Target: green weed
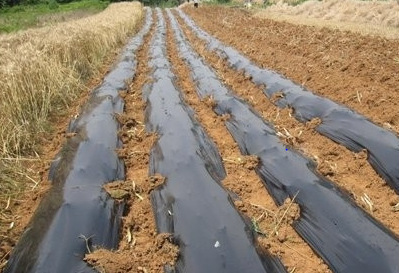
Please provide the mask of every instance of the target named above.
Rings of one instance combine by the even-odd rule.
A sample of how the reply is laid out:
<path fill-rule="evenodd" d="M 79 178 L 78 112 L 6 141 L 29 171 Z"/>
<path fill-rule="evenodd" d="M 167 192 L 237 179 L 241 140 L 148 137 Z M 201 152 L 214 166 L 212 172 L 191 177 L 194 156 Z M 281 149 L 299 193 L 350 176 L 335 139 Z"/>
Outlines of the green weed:
<path fill-rule="evenodd" d="M 75 13 L 81 13 L 86 12 L 90 15 L 106 8 L 109 2 L 97 0 L 86 0 L 64 4 L 60 4 L 55 0 L 48 0 L 45 2 L 34 5 L 20 5 L 11 7 L 6 7 L 0 8 L 0 33 L 8 33 L 33 27 L 37 27 L 45 25 L 47 22 L 47 18 L 53 23 L 59 21 L 65 21 L 66 18 L 75 17 Z"/>

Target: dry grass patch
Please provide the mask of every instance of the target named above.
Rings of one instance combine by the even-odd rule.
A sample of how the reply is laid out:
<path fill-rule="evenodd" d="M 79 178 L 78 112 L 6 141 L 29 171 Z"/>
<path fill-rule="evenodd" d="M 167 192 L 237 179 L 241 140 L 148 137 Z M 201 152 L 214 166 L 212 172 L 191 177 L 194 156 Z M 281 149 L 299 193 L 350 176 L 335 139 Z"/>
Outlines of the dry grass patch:
<path fill-rule="evenodd" d="M 367 34 L 377 35 L 388 38 L 398 38 L 399 34 L 399 2 L 394 0 L 380 1 L 340 0 L 328 0 L 318 1 L 314 0 L 306 1 L 299 5 L 292 5 L 292 2 L 297 2 L 299 1 L 290 0 L 281 1 L 271 0 L 270 3 L 276 3 L 259 12 L 255 15 L 262 18 L 268 18 L 302 24 L 323 27 L 335 28 Z"/>
<path fill-rule="evenodd" d="M 62 22 L 66 22 L 76 20 L 93 15 L 101 11 L 94 9 L 96 10 L 79 10 L 64 12 L 59 13 L 45 14 L 38 17 L 37 21 L 38 21 L 37 25 L 40 27 L 43 27 L 52 25 L 56 23 Z"/>
<path fill-rule="evenodd" d="M 50 119 L 56 115 L 66 114 L 69 106 L 86 88 L 87 80 L 100 74 L 101 67 L 106 58 L 121 48 L 125 41 L 143 24 L 143 8 L 139 2 L 114 3 L 101 13 L 74 21 L 60 23 L 53 26 L 23 31 L 14 34 L 0 35 L 0 192 L 0 241 L 4 239 L 3 233 L 7 228 L 13 213 L 12 205 L 30 183 L 35 183 L 35 178 L 25 163 L 37 161 L 42 162 L 38 155 L 41 135 L 49 131 L 51 124 Z"/>
<path fill-rule="evenodd" d="M 96 15 L 75 21 L 62 23 L 55 26 L 21 32 L 14 34 L 0 36 L 0 121 L 2 125 L 0 129 L 0 156 L 16 155 L 34 152 L 38 133 L 45 130 L 49 115 L 51 112 L 61 111 L 68 106 L 70 101 L 74 100 L 83 88 L 82 84 L 97 71 L 105 56 L 122 45 L 128 36 L 139 26 L 142 19 L 142 7 L 140 3 L 121 3 L 110 5 L 106 10 Z"/>

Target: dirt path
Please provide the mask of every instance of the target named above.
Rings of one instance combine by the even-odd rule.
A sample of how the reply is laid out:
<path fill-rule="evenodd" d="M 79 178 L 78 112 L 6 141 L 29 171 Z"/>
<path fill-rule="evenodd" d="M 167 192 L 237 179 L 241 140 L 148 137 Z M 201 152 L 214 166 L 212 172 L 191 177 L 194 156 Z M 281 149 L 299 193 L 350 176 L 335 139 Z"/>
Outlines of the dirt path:
<path fill-rule="evenodd" d="M 233 46 L 263 67 L 275 69 L 319 94 L 349 106 L 377 123 L 398 133 L 398 92 L 398 50 L 396 42 L 377 38 L 362 37 L 349 33 L 295 26 L 252 17 L 242 10 L 207 7 L 196 9 L 186 7 L 185 11 L 203 28 L 225 43 Z M 124 161 L 126 168 L 125 180 L 106 184 L 105 189 L 118 203 L 125 204 L 118 249 L 113 251 L 91 246 L 91 253 L 84 258 L 92 267 L 100 272 L 161 272 L 169 270 L 183 259 L 184 246 L 170 234 L 157 232 L 157 208 L 151 205 L 150 194 L 164 185 L 165 177 L 149 176 L 151 165 L 150 151 L 156 145 L 159 135 L 147 132 L 145 126 L 151 109 L 147 109 L 143 93 L 151 86 L 150 46 L 156 30 L 157 15 L 154 11 L 153 27 L 145 37 L 143 44 L 136 53 L 137 64 L 135 77 L 128 91 L 121 94 L 125 102 L 124 114 L 115 117 L 122 127 L 118 133 L 124 146 L 116 152 Z M 196 84 L 191 76 L 191 69 L 182 58 L 168 15 L 164 11 L 165 23 L 168 30 L 165 41 L 172 72 L 176 78 L 175 85 L 194 112 L 194 116 L 214 143 L 219 152 L 227 175 L 221 184 L 229 193 L 235 207 L 248 223 L 265 255 L 279 257 L 288 272 L 333 272 L 293 227 L 300 214 L 299 206 L 289 197 L 281 207 L 272 198 L 258 176 L 258 160 L 256 156 L 244 156 L 226 125 L 230 117 L 226 115 L 219 116 L 213 111 L 217 105 L 212 96 L 201 101 L 196 91 Z M 395 234 L 399 235 L 399 213 L 396 207 L 400 198 L 372 168 L 366 159 L 366 152 L 354 153 L 318 133 L 315 129 L 317 122 L 302 124 L 292 117 L 291 109 L 278 109 L 248 77 L 228 67 L 225 61 L 206 49 L 204 43 L 196 37 L 175 11 L 175 16 L 191 45 L 208 65 L 212 66 L 218 78 L 246 102 L 268 122 L 274 125 L 280 139 L 286 145 L 317 162 L 317 172 L 332 181 L 371 216 Z M 43 187 L 31 197 L 35 205 L 44 195 L 48 187 Z M 61 127 L 60 135 L 51 146 L 57 150 L 66 135 Z M 21 221 L 15 236 L 29 223 Z M 25 219 L 29 219 L 34 209 L 26 209 Z M 43 176 L 47 174 L 48 167 L 44 165 Z M 8 244 L 4 252 L 11 250 Z"/>

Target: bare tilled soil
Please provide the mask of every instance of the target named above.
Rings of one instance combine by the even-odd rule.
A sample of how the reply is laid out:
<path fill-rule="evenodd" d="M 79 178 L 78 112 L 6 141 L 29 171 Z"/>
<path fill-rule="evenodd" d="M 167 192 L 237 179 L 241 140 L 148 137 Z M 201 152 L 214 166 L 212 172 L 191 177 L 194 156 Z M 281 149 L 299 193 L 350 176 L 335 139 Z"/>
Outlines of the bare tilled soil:
<path fill-rule="evenodd" d="M 267 99 L 260 88 L 256 86 L 246 77 L 243 74 L 229 68 L 227 64 L 215 54 L 205 50 L 205 44 L 191 33 L 185 26 L 184 29 L 188 37 L 192 42 L 194 47 L 217 71 L 218 76 L 234 91 L 252 105 L 262 116 L 273 124 L 281 134 L 281 140 L 287 144 L 291 145 L 306 155 L 312 158 L 318 163 L 317 168 L 320 173 L 337 183 L 344 189 L 356 200 L 359 205 L 363 207 L 375 217 L 391 228 L 393 232 L 398 233 L 399 227 L 399 214 L 392 207 L 398 203 L 398 197 L 390 187 L 388 187 L 383 179 L 375 172 L 366 160 L 366 155 L 364 152 L 356 153 L 350 151 L 344 147 L 321 135 L 315 131 L 315 127 L 319 124 L 312 122 L 304 124 L 297 121 L 294 117 L 291 109 L 281 109 L 275 106 L 272 100 Z M 372 208 L 362 200 L 366 195 L 373 199 L 373 204 Z M 393 112 L 398 112 L 398 109 L 393 108 Z M 250 44 L 256 44 L 254 39 Z"/>
<path fill-rule="evenodd" d="M 302 270 L 302 272 L 330 272 L 327 267 L 291 227 L 292 222 L 299 216 L 299 207 L 288 198 L 280 208 L 273 202 L 255 171 L 258 162 L 257 158 L 242 155 L 224 123 L 227 117 L 219 117 L 215 115 L 212 108 L 216 104 L 209 98 L 201 102 L 196 93 L 193 81 L 190 77 L 190 71 L 183 61 L 179 58 L 174 41 L 172 30 L 168 33 L 168 55 L 178 76 L 178 84 L 183 92 L 187 103 L 192 106 L 198 119 L 202 124 L 219 149 L 227 172 L 227 177 L 223 182 L 225 187 L 239 196 L 242 200 L 236 201 L 236 205 L 240 211 L 251 219 L 255 224 L 260 235 L 259 240 L 260 244 L 271 253 L 281 257 L 284 264 L 291 270 Z"/>
<path fill-rule="evenodd" d="M 227 44 L 233 46 L 256 63 L 262 66 L 276 71 L 311 90 L 316 93 L 348 106 L 369 118 L 373 121 L 396 132 L 399 132 L 399 43 L 398 39 L 387 39 L 322 28 L 302 26 L 265 19 L 261 19 L 251 16 L 249 12 L 241 9 L 205 7 L 197 10 L 187 6 L 185 10 L 200 27 Z"/>
<path fill-rule="evenodd" d="M 182 10 L 207 32 L 226 44 L 235 48 L 261 67 L 273 70 L 302 85 L 317 94 L 347 106 L 365 116 L 380 126 L 399 134 L 399 96 L 398 41 L 322 28 L 301 26 L 254 17 L 251 13 L 241 9 L 203 6 L 197 9 L 185 4 Z M 123 114 L 117 114 L 115 118 L 121 127 L 117 133 L 124 145 L 115 151 L 125 165 L 125 179 L 108 183 L 103 188 L 117 204 L 125 204 L 120 227 L 118 248 L 114 250 L 88 244 L 82 259 L 99 272 L 165 272 L 169 272 L 175 267 L 190 266 L 187 256 L 188 242 L 182 242 L 182 234 L 175 236 L 178 225 L 190 225 L 198 229 L 189 231 L 206 239 L 204 230 L 199 230 L 199 223 L 176 223 L 176 214 L 183 201 L 171 196 L 171 207 L 159 207 L 159 202 L 150 198 L 168 185 L 168 178 L 158 174 L 151 175 L 151 170 L 159 164 L 164 164 L 164 157 L 156 146 L 163 133 L 157 128 L 153 130 L 147 128 L 153 111 L 145 99 L 154 80 L 151 76 L 154 70 L 151 64 L 151 47 L 159 27 L 157 12 L 153 11 L 153 26 L 145 37 L 142 45 L 135 54 L 137 62 L 136 74 L 128 89 L 120 92 L 125 104 Z M 253 244 L 260 255 L 279 259 L 289 273 L 334 272 L 300 233 L 295 225 L 304 214 L 296 201 L 299 191 L 279 204 L 259 176 L 258 169 L 261 164 L 260 157 L 243 153 L 229 129 L 230 114 L 219 115 L 215 110 L 218 103 L 213 96 L 199 97 L 191 68 L 182 56 L 168 14 L 163 12 L 166 27 L 165 50 L 175 80 L 172 82 L 180 94 L 182 103 L 191 107 L 193 117 L 218 149 L 226 175 L 218 184 L 228 193 L 232 206 L 246 223 L 247 234 L 254 234 Z M 277 135 L 286 148 L 315 161 L 317 175 L 330 181 L 368 215 L 393 233 L 393 237 L 399 236 L 399 197 L 376 172 L 367 160 L 367 150 L 356 153 L 322 135 L 315 129 L 321 122 L 316 119 L 303 124 L 297 121 L 291 108 L 277 108 L 278 93 L 270 99 L 263 94 L 263 86 L 256 86 L 248 76 L 229 67 L 226 61 L 207 48 L 205 42 L 199 39 L 181 18 L 176 10 L 171 10 L 189 43 L 207 65 L 211 66 L 219 80 L 276 129 Z M 49 188 L 47 178 L 49 163 L 70 135 L 64 132 L 68 121 L 64 117 L 60 130 L 45 143 L 50 152 L 36 168 L 43 177 L 37 191 L 29 193 L 28 202 L 21 201 L 15 228 L 8 232 L 16 239 L 9 239 L 0 245 L 0 259 L 6 260 L 41 199 L 46 195 Z M 175 219 L 166 223 L 174 232 L 158 232 L 162 211 Z M 85 104 L 88 95 L 83 95 L 76 109 L 72 109 L 71 116 L 77 115 L 80 104 Z M 213 252 L 222 247 L 223 242 L 215 241 Z M 200 211 L 189 211 L 199 222 Z M 168 120 L 175 117 L 169 113 Z M 174 147 L 174 157 L 178 156 Z"/>

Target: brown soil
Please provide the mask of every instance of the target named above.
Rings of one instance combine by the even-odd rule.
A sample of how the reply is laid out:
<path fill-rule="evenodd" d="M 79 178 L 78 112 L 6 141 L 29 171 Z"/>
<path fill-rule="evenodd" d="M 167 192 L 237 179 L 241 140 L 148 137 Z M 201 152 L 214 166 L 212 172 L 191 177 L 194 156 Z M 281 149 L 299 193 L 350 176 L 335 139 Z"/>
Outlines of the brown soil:
<path fill-rule="evenodd" d="M 274 70 L 299 83 L 316 93 L 348 106 L 371 119 L 375 122 L 398 133 L 399 129 L 399 39 L 392 40 L 376 37 L 364 36 L 354 33 L 315 27 L 304 26 L 253 17 L 249 12 L 239 9 L 206 6 L 196 9 L 187 6 L 183 9 L 202 28 L 210 34 L 243 53 L 260 66 Z"/>
<path fill-rule="evenodd" d="M 123 142 L 123 148 L 117 152 L 124 160 L 126 168 L 126 181 L 119 181 L 107 184 L 105 188 L 113 198 L 120 202 L 126 202 L 127 212 L 123 218 L 121 234 L 121 240 L 118 250 L 112 251 L 100 249 L 86 256 L 85 260 L 100 272 L 162 272 L 164 265 L 173 266 L 178 256 L 178 247 L 171 243 L 171 234 L 157 234 L 153 211 L 149 197 L 150 192 L 164 183 L 164 178 L 159 176 L 149 177 L 148 172 L 150 150 L 156 139 L 156 135 L 145 133 L 144 117 L 145 104 L 142 99 L 142 88 L 148 80 L 149 70 L 148 63 L 148 52 L 152 35 L 155 31 L 153 27 L 136 56 L 138 63 L 136 70 L 137 76 L 131 86 L 130 90 L 124 95 L 125 105 L 125 113 L 117 118 L 122 125 L 119 134 Z"/>
<path fill-rule="evenodd" d="M 263 184 L 255 172 L 255 168 L 259 161 L 256 157 L 245 156 L 241 154 L 237 145 L 225 126 L 226 117 L 219 117 L 212 111 L 213 102 L 208 98 L 201 102 L 198 97 L 187 66 L 178 55 L 171 29 L 168 34 L 168 55 L 178 79 L 177 83 L 184 96 L 186 101 L 195 111 L 197 120 L 201 123 L 218 148 L 226 170 L 227 176 L 223 182 L 225 188 L 238 195 L 241 200 L 236 202 L 236 206 L 242 214 L 250 218 L 253 224 L 257 226 L 257 232 L 260 236 L 260 244 L 271 253 L 281 258 L 283 263 L 290 271 L 296 268 L 296 272 L 330 272 L 321 259 L 316 256 L 310 248 L 293 229 L 290 224 L 299 214 L 299 206 L 287 199 L 286 205 L 278 207 L 268 193 Z"/>
<path fill-rule="evenodd" d="M 256 86 L 247 78 L 243 74 L 230 69 L 224 60 L 220 59 L 217 55 L 206 50 L 204 43 L 193 35 L 191 31 L 183 26 L 188 38 L 201 56 L 215 68 L 219 78 L 223 81 L 237 94 L 248 102 L 267 120 L 272 123 L 279 132 L 280 138 L 287 144 L 300 151 L 307 156 L 314 159 L 318 164 L 317 170 L 323 175 L 336 183 L 353 197 L 355 201 L 369 213 L 388 227 L 398 235 L 399 229 L 399 213 L 392 207 L 399 202 L 399 197 L 373 169 L 367 161 L 364 153 L 355 153 L 319 134 L 315 129 L 319 121 L 316 119 L 306 124 L 299 123 L 293 116 L 290 109 L 278 109 L 264 94 L 260 88 Z M 372 208 L 364 201 L 365 195 L 369 197 L 373 204 Z M 272 100 L 277 100 L 277 94 Z"/>
<path fill-rule="evenodd" d="M 383 39 L 356 35 L 351 33 L 306 27 L 256 18 L 243 10 L 204 6 L 194 9 L 186 6 L 185 11 L 204 29 L 226 43 L 235 47 L 263 67 L 275 69 L 319 94 L 345 104 L 363 114 L 379 124 L 387 127 L 398 133 L 399 126 L 398 43 Z M 136 55 L 138 62 L 136 77 L 127 92 L 122 93 L 125 103 L 125 113 L 116 117 L 122 126 L 119 133 L 124 147 L 116 152 L 124 159 L 126 168 L 126 179 L 108 184 L 105 189 L 118 202 L 125 202 L 127 206 L 122 222 L 121 239 L 118 250 L 113 251 L 99 249 L 86 256 L 85 260 L 100 272 L 163 272 L 164 265 L 173 266 L 178 256 L 178 248 L 174 245 L 170 234 L 157 234 L 149 193 L 164 183 L 166 179 L 160 176 L 148 177 L 149 152 L 157 136 L 144 131 L 144 113 L 145 105 L 142 99 L 142 88 L 149 79 L 148 52 L 154 26 Z M 225 126 L 226 116 L 219 117 L 213 111 L 214 102 L 209 98 L 199 101 L 187 66 L 179 57 L 172 30 L 168 27 L 168 56 L 172 64 L 179 88 L 188 104 L 194 109 L 196 117 L 217 146 L 228 174 L 223 183 L 225 188 L 240 198 L 235 204 L 241 213 L 250 219 L 258 235 L 259 244 L 270 253 L 280 257 L 289 272 L 331 272 L 328 267 L 312 250 L 295 231 L 291 225 L 301 212 L 293 199 L 278 207 L 268 193 L 254 170 L 258 162 L 258 158 L 243 156 Z M 290 109 L 278 109 L 273 103 L 277 96 L 270 100 L 266 98 L 261 89 L 240 73 L 229 68 L 224 61 L 205 49 L 204 44 L 179 20 L 193 46 L 208 64 L 212 65 L 220 78 L 237 94 L 248 102 L 267 120 L 273 123 L 283 141 L 318 162 L 317 170 L 350 194 L 360 206 L 395 233 L 399 235 L 399 213 L 394 206 L 399 203 L 399 198 L 376 173 L 367 162 L 365 152 L 354 153 L 324 137 L 314 130 L 319 121 L 314 120 L 304 125 L 292 118 Z M 15 213 L 14 227 L 8 231 L 1 232 L 0 265 L 7 259 L 9 253 L 28 222 L 40 200 L 48 188 L 47 178 L 50 162 L 65 141 L 67 125 L 71 117 L 79 113 L 79 106 L 85 103 L 90 92 L 86 92 L 65 115 L 55 118 L 54 124 L 60 124 L 56 133 L 45 137 L 41 163 L 33 162 L 26 166 L 32 168 L 41 182 L 33 191 L 29 191 L 11 206 Z M 101 80 L 94 79 L 89 90 Z M 367 203 L 368 198 L 373 202 L 372 206 Z"/>

